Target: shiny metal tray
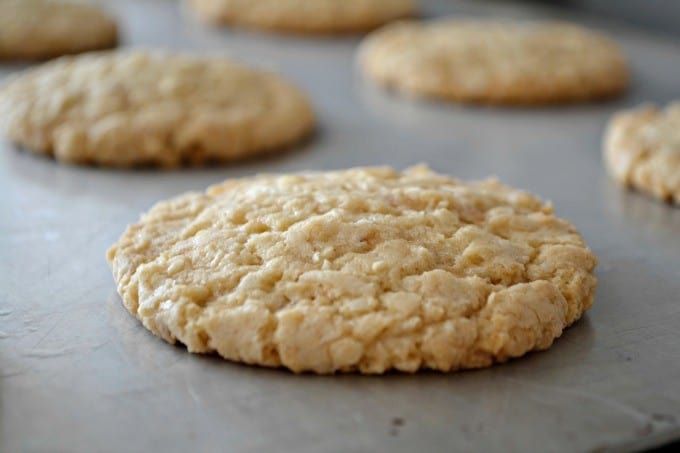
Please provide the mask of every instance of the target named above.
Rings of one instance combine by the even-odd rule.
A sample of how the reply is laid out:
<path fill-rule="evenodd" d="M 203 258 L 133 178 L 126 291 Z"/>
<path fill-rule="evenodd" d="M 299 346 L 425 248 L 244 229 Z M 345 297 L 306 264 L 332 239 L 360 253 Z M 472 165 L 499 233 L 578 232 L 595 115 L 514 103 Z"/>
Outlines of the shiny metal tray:
<path fill-rule="evenodd" d="M 222 53 L 283 73 L 305 88 L 314 100 L 320 124 L 318 136 L 304 148 L 276 157 L 220 168 L 179 171 L 117 171 L 61 165 L 2 144 L 0 148 L 0 452 L 185 451 L 391 451 L 628 451 L 659 444 L 680 436 L 680 210 L 619 188 L 607 178 L 601 162 L 600 142 L 603 128 L 613 111 L 648 100 L 662 102 L 680 96 L 680 47 L 679 42 L 586 17 L 572 19 L 606 30 L 621 42 L 632 62 L 634 84 L 627 97 L 605 104 L 534 109 L 466 107 L 429 102 L 411 102 L 365 85 L 352 65 L 358 38 L 289 37 L 205 28 L 184 17 L 176 0 L 123 0 L 105 3 L 122 19 L 127 45 Z M 151 335 L 123 309 L 104 259 L 105 250 L 138 215 L 158 200 L 229 178 L 257 173 L 389 164 L 401 168 L 424 161 L 436 170 L 469 180 L 497 174 L 501 180 L 553 200 L 558 214 L 574 221 L 600 259 L 598 292 L 593 310 L 559 339 L 551 350 L 482 371 L 451 374 L 319 377 L 237 365 L 212 357 L 192 355 Z M 538 18 L 560 16 L 559 12 L 500 1 L 423 1 L 426 16 L 455 13 Z M 23 66 L 2 65 L 0 78 Z"/>

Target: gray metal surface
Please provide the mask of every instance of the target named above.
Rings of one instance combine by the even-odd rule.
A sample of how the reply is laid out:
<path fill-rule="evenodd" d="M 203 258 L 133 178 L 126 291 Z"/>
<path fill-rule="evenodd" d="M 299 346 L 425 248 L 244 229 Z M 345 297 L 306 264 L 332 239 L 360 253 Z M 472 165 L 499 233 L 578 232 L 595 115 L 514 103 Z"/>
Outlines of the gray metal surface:
<path fill-rule="evenodd" d="M 666 101 L 680 94 L 680 46 L 672 41 L 589 20 L 617 37 L 631 57 L 635 84 L 625 98 L 606 104 L 543 109 L 505 109 L 466 107 L 407 101 L 364 85 L 352 67 L 356 38 L 296 38 L 203 28 L 182 17 L 176 2 L 165 0 L 128 0 L 106 3 L 116 10 L 125 26 L 126 44 L 228 53 L 248 62 L 280 71 L 302 85 L 315 101 L 320 127 L 317 137 L 302 149 L 277 157 L 224 168 L 164 172 L 111 170 L 65 166 L 0 144 L 0 452 L 185 451 L 392 451 L 572 451 L 635 450 L 680 436 L 680 209 L 620 189 L 607 179 L 600 158 L 601 131 L 612 111 L 647 100 Z M 343 168 L 357 165 L 390 164 L 400 168 L 425 161 L 438 171 L 469 179 L 498 175 L 503 181 L 552 199 L 559 214 L 574 221 L 600 259 L 598 292 L 594 308 L 549 350 L 483 371 L 454 374 L 319 377 L 243 366 L 189 353 L 155 338 L 122 308 L 103 254 L 125 228 L 157 200 L 233 177 L 261 172 Z M 557 14 L 533 9 L 515 10 L 506 3 L 425 1 L 427 15 L 457 12 L 538 17 Z M 6 76 L 21 66 L 3 65 L 0 74 Z"/>
<path fill-rule="evenodd" d="M 638 24 L 652 30 L 665 32 L 680 35 L 680 25 L 677 20 L 680 16 L 680 3 L 676 0 L 561 0 L 562 4 L 578 7 L 588 11 L 619 18 L 633 24 Z"/>

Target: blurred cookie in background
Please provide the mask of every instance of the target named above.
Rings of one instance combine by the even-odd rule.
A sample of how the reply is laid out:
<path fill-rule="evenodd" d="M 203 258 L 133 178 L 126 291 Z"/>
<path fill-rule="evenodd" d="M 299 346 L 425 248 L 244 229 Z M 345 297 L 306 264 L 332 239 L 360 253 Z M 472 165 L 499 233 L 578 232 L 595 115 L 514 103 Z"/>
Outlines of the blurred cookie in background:
<path fill-rule="evenodd" d="M 61 58 L 19 75 L 0 88 L 0 127 L 10 140 L 37 153 L 50 155 L 63 162 L 119 167 L 150 166 L 171 167 L 237 160 L 280 149 L 300 140 L 311 132 L 314 122 L 312 109 L 305 96 L 280 76 L 247 68 L 224 58 L 203 58 L 143 51 L 111 51 Z"/>
<path fill-rule="evenodd" d="M 63 55 L 116 47 L 118 39 L 117 27 L 114 20 L 97 6 L 67 1 L 49 0 L 0 0 L 0 60 L 27 60 L 46 59 Z"/>
<path fill-rule="evenodd" d="M 188 0 L 190 5 L 200 18 L 210 23 L 225 24 L 276 31 L 298 33 L 341 33 L 358 32 L 373 29 L 391 21 L 413 15 L 415 11 L 415 0 Z"/>
<path fill-rule="evenodd" d="M 430 22 L 407 21 L 389 25 L 369 35 L 360 48 L 359 61 L 365 75 L 382 86 L 420 97 L 437 98 L 460 102 L 519 105 L 564 103 L 595 100 L 618 95 L 627 88 L 629 76 L 624 55 L 616 44 L 601 34 L 571 24 L 559 22 L 526 22 L 447 19 Z"/>
<path fill-rule="evenodd" d="M 644 105 L 632 110 L 621 112 L 611 120 L 605 137 L 604 150 L 605 163 L 610 174 L 619 182 L 668 202 L 680 203 L 680 102 L 675 102 L 663 109 L 650 104 Z"/>

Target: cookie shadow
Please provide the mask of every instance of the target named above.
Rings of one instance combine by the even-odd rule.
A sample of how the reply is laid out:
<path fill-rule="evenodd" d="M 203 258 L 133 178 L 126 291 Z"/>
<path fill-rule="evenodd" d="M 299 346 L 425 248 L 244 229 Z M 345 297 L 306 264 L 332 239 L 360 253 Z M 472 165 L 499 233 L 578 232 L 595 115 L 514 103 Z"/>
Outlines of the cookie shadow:
<path fill-rule="evenodd" d="M 548 129 L 558 121 L 562 124 L 566 122 L 576 125 L 598 123 L 600 128 L 612 114 L 624 107 L 632 104 L 633 95 L 630 91 L 619 96 L 584 102 L 559 103 L 542 105 L 499 105 L 480 103 L 462 103 L 418 96 L 379 86 L 362 75 L 359 68 L 355 66 L 353 84 L 359 99 L 374 116 L 422 134 L 439 135 L 443 138 L 456 133 L 474 137 L 480 133 L 482 129 L 488 131 L 492 128 L 496 134 L 515 132 L 523 132 L 528 138 L 536 134 L 537 129 L 543 128 L 543 123 Z"/>
<path fill-rule="evenodd" d="M 603 204 L 608 212 L 616 222 L 623 225 L 637 235 L 642 235 L 652 240 L 657 241 L 680 252 L 680 241 L 677 240 L 678 228 L 680 224 L 680 206 L 656 198 L 652 196 L 629 187 L 624 186 L 614 181 L 610 178 L 606 178 L 602 192 Z"/>

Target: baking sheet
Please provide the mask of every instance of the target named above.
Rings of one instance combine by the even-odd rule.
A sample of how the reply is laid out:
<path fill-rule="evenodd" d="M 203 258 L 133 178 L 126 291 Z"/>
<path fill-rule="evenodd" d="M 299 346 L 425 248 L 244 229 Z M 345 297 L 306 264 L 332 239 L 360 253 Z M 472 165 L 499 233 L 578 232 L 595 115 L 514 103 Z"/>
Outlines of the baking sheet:
<path fill-rule="evenodd" d="M 621 42 L 631 59 L 635 83 L 627 97 L 604 104 L 541 109 L 462 107 L 430 102 L 411 102 L 365 85 L 352 67 L 357 38 L 303 38 L 210 29 L 184 17 L 177 2 L 168 0 L 128 0 L 105 3 L 123 22 L 126 45 L 178 49 L 225 54 L 285 74 L 310 92 L 321 125 L 314 141 L 284 155 L 222 168 L 163 172 L 110 170 L 67 166 L 0 144 L 0 452 L 103 451 L 393 451 L 629 451 L 680 438 L 680 210 L 619 188 L 607 178 L 601 163 L 601 132 L 612 111 L 647 100 L 663 102 L 680 95 L 680 46 L 677 41 L 580 16 L 575 19 L 608 31 Z M 319 377 L 237 365 L 212 357 L 192 355 L 151 335 L 123 309 L 103 254 L 125 228 L 156 201 L 189 190 L 198 190 L 227 178 L 258 173 L 387 164 L 401 168 L 425 161 L 435 170 L 469 180 L 496 174 L 505 182 L 553 200 L 558 214 L 573 221 L 601 260 L 597 272 L 600 284 L 593 310 L 559 339 L 551 350 L 482 371 L 451 374 Z M 559 12 L 500 1 L 423 1 L 425 16 L 453 13 L 529 17 L 557 17 Z M 0 76 L 7 76 L 24 65 L 1 65 Z"/>

